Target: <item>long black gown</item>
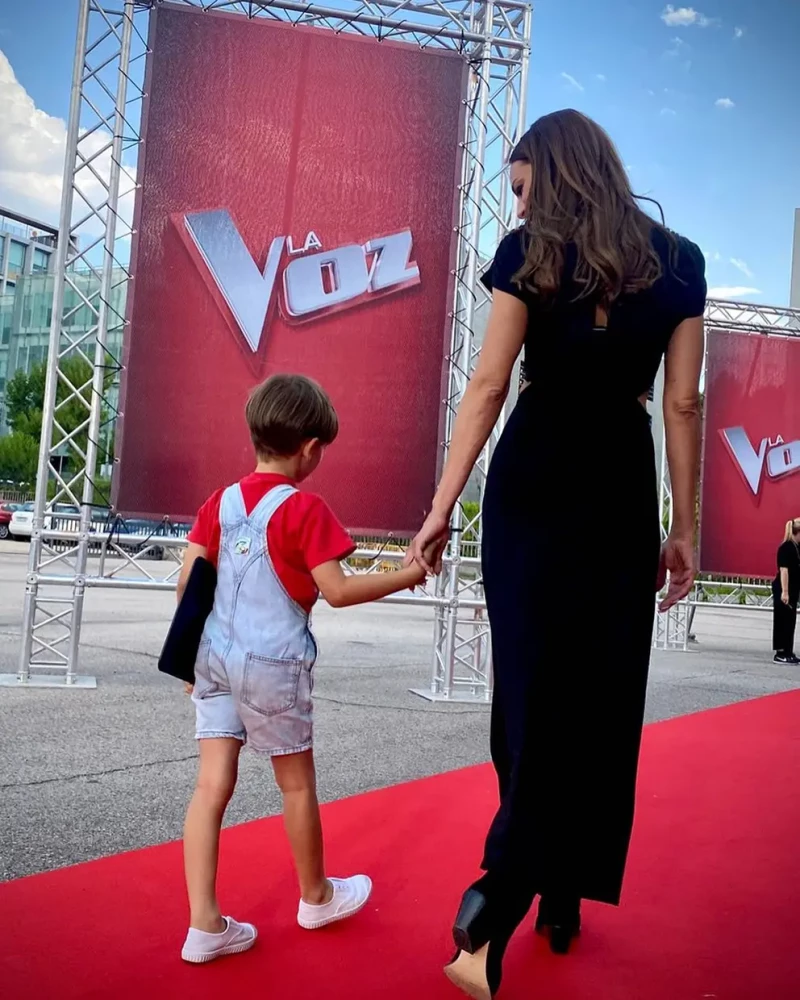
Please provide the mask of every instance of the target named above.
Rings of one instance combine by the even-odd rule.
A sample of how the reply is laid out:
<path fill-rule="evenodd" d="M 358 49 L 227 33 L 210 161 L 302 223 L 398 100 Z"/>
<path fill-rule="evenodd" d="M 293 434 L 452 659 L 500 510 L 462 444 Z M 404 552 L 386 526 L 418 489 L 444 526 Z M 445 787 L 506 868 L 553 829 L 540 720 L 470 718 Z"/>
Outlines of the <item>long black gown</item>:
<path fill-rule="evenodd" d="M 505 237 L 484 280 L 487 287 L 514 294 L 529 306 L 524 365 L 530 386 L 521 394 L 494 453 L 486 485 L 483 513 L 483 575 L 492 635 L 495 683 L 490 746 L 499 781 L 501 804 L 488 835 L 483 866 L 491 877 L 506 874 L 523 896 L 521 914 L 537 893 L 564 894 L 618 904 L 633 821 L 635 789 L 649 665 L 660 542 L 654 448 L 647 413 L 637 399 L 651 387 L 672 332 L 683 319 L 703 314 L 706 292 L 703 256 L 695 245 L 677 236 L 674 250 L 661 230 L 654 230 L 652 243 L 664 262 L 664 275 L 650 290 L 623 297 L 611 306 L 607 329 L 595 328 L 595 302 L 574 300 L 574 248 L 568 248 L 561 292 L 552 306 L 545 309 L 512 281 L 523 262 L 524 236 L 520 230 Z"/>

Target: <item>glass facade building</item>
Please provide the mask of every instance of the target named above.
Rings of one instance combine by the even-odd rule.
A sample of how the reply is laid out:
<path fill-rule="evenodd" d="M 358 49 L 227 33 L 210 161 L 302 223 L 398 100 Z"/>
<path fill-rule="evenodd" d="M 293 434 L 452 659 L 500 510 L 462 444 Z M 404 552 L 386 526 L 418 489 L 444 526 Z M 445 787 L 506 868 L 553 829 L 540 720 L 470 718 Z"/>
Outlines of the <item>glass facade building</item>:
<path fill-rule="evenodd" d="M 47 225 L 0 208 L 0 297 L 14 292 L 18 281 L 26 275 L 49 273 L 54 269 L 55 259 L 54 253 L 58 242 L 57 230 Z"/>
<path fill-rule="evenodd" d="M 8 432 L 5 393 L 7 382 L 18 370 L 28 372 L 37 364 L 43 363 L 47 357 L 52 317 L 52 305 L 55 277 L 47 272 L 24 275 L 18 278 L 13 289 L 0 296 L 0 435 Z M 78 339 L 92 330 L 95 322 L 94 311 L 82 301 L 84 296 L 96 307 L 98 303 L 99 282 L 92 272 L 72 272 L 71 280 L 78 290 L 68 289 L 65 296 L 64 311 L 66 329 Z M 122 271 L 114 276 L 109 317 L 108 349 L 114 357 L 121 360 L 122 346 L 122 331 L 126 300 L 126 285 Z M 83 352 L 92 360 L 95 341 L 90 336 L 82 345 Z"/>

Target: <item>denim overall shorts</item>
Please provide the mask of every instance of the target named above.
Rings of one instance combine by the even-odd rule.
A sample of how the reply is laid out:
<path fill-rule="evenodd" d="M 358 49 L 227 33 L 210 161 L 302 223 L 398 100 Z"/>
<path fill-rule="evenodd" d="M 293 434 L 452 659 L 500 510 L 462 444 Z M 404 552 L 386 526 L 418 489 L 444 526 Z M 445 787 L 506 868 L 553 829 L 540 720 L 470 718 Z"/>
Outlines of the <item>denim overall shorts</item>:
<path fill-rule="evenodd" d="M 224 491 L 220 509 L 221 541 L 214 606 L 205 626 L 195 666 L 195 684 L 192 697 L 196 710 L 196 739 L 230 737 L 249 743 L 251 749 L 271 756 L 302 752 L 312 747 L 312 673 L 318 650 L 310 629 L 308 613 L 289 597 L 274 570 L 267 544 L 267 527 L 273 515 L 296 490 L 291 485 L 280 485 L 268 492 L 248 517 L 238 483 Z"/>

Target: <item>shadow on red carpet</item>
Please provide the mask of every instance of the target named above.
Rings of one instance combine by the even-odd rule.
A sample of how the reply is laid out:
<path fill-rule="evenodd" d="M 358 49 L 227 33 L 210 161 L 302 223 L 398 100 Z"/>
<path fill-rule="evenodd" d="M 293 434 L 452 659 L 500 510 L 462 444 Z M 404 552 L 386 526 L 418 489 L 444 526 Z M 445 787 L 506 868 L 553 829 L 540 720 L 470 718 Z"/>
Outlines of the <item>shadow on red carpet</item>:
<path fill-rule="evenodd" d="M 295 925 L 296 894 L 280 818 L 257 821 L 225 831 L 222 850 L 221 893 L 225 911 L 259 926 L 260 940 L 251 952 L 202 967 L 185 966 L 178 956 L 186 926 L 179 843 L 166 844 L 0 885 L 0 995 L 6 1000 L 116 1000 L 253 996 L 286 1000 L 362 1000 L 455 1000 L 459 996 L 440 971 L 452 953 L 448 929 L 463 887 L 475 876 L 485 831 L 497 798 L 492 770 L 484 765 L 331 803 L 324 811 L 331 874 L 370 873 L 376 886 L 368 908 L 351 922 L 310 934 Z M 526 924 L 510 946 L 501 998 L 525 1000 L 787 1000 L 800 996 L 800 691 L 655 724 L 646 729 L 640 778 L 637 821 L 622 908 L 585 905 L 585 930 L 572 956 L 554 957 Z"/>

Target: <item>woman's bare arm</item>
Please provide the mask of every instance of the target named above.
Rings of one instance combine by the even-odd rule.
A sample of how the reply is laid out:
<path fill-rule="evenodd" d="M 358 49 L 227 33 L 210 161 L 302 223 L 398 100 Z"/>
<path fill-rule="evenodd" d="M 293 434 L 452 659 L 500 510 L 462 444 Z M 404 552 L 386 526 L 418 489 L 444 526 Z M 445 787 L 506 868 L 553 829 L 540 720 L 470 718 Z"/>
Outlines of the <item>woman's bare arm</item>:
<path fill-rule="evenodd" d="M 528 314 L 526 305 L 510 294 L 495 290 L 487 328 L 478 364 L 462 399 L 454 426 L 447 460 L 433 504 L 433 510 L 449 516 L 499 416 L 508 393 L 512 372 L 525 338 Z"/>
<path fill-rule="evenodd" d="M 789 593 L 789 570 L 785 567 L 780 567 L 780 579 L 782 592 L 782 596 L 788 599 Z"/>
<path fill-rule="evenodd" d="M 667 457 L 671 482 L 672 502 L 672 535 L 690 540 L 694 533 L 696 493 L 699 474 L 700 450 L 700 400 L 699 387 L 704 351 L 704 335 L 703 316 L 683 320 L 673 333 L 665 358 L 665 378 L 663 407 Z"/>

